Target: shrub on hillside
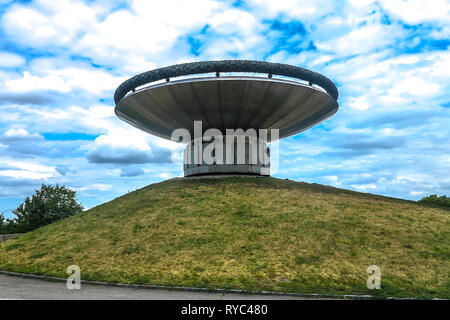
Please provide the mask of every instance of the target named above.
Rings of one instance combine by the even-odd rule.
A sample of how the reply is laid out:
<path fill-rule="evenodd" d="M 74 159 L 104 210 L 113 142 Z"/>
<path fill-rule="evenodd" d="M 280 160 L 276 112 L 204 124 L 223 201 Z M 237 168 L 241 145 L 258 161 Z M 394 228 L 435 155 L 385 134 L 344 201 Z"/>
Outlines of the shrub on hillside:
<path fill-rule="evenodd" d="M 6 220 L 3 213 L 1 213 L 0 216 L 0 234 L 2 234 L 4 229 L 6 226 Z"/>
<path fill-rule="evenodd" d="M 76 192 L 63 186 L 55 185 L 56 186 L 42 184 L 41 189 L 39 190 L 35 190 L 35 194 L 31 197 L 26 197 L 25 201 L 17 209 L 13 210 L 13 213 L 16 217 L 13 222 L 20 232 L 27 232 L 82 212 L 83 206 L 77 202 Z"/>
<path fill-rule="evenodd" d="M 446 195 L 441 196 L 437 196 L 435 193 L 434 195 L 430 195 L 422 198 L 422 199 L 417 202 L 425 204 L 440 206 L 443 207 L 450 207 L 450 197 L 444 196 Z"/>
<path fill-rule="evenodd" d="M 21 230 L 18 225 L 16 221 L 13 219 L 9 219 L 5 218 L 4 213 L 1 213 L 0 216 L 0 234 L 4 234 L 19 233 L 21 232 Z"/>

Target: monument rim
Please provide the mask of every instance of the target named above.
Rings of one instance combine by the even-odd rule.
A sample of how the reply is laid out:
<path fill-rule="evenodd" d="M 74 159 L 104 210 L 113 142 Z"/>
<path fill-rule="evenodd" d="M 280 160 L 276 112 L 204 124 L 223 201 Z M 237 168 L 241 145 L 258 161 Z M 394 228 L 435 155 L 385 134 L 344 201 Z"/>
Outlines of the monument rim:
<path fill-rule="evenodd" d="M 199 74 L 216 73 L 217 77 L 222 72 L 228 73 L 233 72 L 254 73 L 267 74 L 270 79 L 274 75 L 293 78 L 309 82 L 309 86 L 316 85 L 322 88 L 332 97 L 336 100 L 338 99 L 338 91 L 334 83 L 328 78 L 319 73 L 304 68 L 286 64 L 261 61 L 251 60 L 219 60 L 215 61 L 203 61 L 178 64 L 173 65 L 156 69 L 138 74 L 123 82 L 116 90 L 114 94 L 114 101 L 116 105 L 130 92 L 134 92 L 138 87 L 162 80 L 170 81 L 171 78 L 183 76 Z"/>

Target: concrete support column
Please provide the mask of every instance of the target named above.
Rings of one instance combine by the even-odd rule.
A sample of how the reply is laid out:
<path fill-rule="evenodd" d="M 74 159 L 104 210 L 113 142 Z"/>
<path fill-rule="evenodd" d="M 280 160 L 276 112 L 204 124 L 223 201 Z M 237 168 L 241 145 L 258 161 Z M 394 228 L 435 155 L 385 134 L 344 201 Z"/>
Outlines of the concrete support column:
<path fill-rule="evenodd" d="M 183 155 L 184 163 L 184 176 L 188 176 L 210 174 L 241 174 L 264 175 L 270 175 L 270 152 L 266 142 L 264 140 L 254 137 L 248 137 L 224 136 L 220 139 L 210 138 L 200 138 L 192 141 L 185 147 Z"/>

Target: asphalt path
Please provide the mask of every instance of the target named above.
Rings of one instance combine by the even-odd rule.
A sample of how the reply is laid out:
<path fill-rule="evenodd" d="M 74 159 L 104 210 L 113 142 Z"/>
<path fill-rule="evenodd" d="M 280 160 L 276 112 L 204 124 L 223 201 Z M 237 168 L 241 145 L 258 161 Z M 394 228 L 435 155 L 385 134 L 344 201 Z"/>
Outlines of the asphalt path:
<path fill-rule="evenodd" d="M 23 299 L 68 300 L 212 300 L 241 300 L 245 299 L 250 300 L 258 300 L 275 299 L 279 300 L 294 299 L 302 300 L 316 298 L 309 298 L 288 296 L 270 295 L 254 295 L 227 293 L 193 292 L 174 290 L 121 287 L 82 283 L 79 290 L 74 289 L 68 290 L 65 282 L 56 282 L 37 279 L 24 278 L 0 274 L 0 299 Z"/>

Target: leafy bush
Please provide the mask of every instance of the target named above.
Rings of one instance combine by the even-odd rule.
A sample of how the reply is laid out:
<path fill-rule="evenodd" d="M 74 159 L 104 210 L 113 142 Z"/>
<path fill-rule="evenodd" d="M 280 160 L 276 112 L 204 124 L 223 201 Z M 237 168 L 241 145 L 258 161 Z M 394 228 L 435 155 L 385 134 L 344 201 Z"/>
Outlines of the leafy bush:
<path fill-rule="evenodd" d="M 430 195 L 422 198 L 422 199 L 417 202 L 425 204 L 440 206 L 443 207 L 449 207 L 450 209 L 450 198 L 444 195 L 442 196 L 437 196 L 435 193 L 434 195 Z"/>
<path fill-rule="evenodd" d="M 0 234 L 6 234 L 17 233 L 21 232 L 15 220 L 5 218 L 4 214 L 2 212 L 0 215 Z"/>
<path fill-rule="evenodd" d="M 13 210 L 13 214 L 17 217 L 9 223 L 16 225 L 15 230 L 21 232 L 27 232 L 82 212 L 83 206 L 77 202 L 76 196 L 76 192 L 63 186 L 55 185 L 56 186 L 42 184 L 41 189 L 39 190 L 35 190 L 35 194 L 31 197 L 26 197 L 25 201 L 17 209 Z"/>
<path fill-rule="evenodd" d="M 1 213 L 0 216 L 0 234 L 2 234 L 4 229 L 6 226 L 6 220 L 3 213 Z"/>

